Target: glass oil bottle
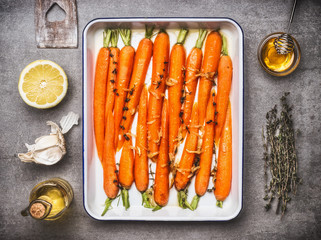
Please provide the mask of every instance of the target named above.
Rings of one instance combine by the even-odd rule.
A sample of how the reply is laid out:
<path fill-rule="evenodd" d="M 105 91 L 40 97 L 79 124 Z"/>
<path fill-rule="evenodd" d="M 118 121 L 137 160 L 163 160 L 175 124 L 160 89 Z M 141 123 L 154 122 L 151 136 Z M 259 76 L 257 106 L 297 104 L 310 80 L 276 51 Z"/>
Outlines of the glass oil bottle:
<path fill-rule="evenodd" d="M 34 218 L 40 220 L 55 220 L 59 218 L 63 215 L 70 205 L 73 199 L 73 191 L 71 185 L 67 181 L 60 178 L 52 178 L 52 179 L 42 182 L 36 185 L 32 190 L 30 194 L 29 201 L 29 206 L 20 213 L 24 216 L 28 216 L 29 215 Z"/>

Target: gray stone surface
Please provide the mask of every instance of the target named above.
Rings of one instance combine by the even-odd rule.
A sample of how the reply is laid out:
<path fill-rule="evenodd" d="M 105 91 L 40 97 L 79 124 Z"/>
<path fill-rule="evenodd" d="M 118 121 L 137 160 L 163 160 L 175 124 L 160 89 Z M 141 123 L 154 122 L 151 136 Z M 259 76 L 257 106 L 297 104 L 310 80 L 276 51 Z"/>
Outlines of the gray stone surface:
<path fill-rule="evenodd" d="M 34 0 L 0 0 L 0 147 L 0 239 L 174 239 L 279 239 L 283 238 L 296 239 L 321 239 L 321 192 L 320 187 L 321 177 L 321 139 L 320 134 L 321 100 L 321 37 L 321 1 L 299 1 L 292 29 L 293 34 L 301 45 L 302 59 L 298 69 L 288 77 L 280 78 L 269 76 L 260 68 L 256 54 L 258 43 L 266 34 L 285 29 L 290 12 L 292 1 L 251 1 L 183 0 L 171 1 L 125 0 L 127 1 L 100 0 L 88 1 L 78 0 L 79 34 L 79 48 L 70 50 L 37 49 L 35 41 L 34 12 Z M 48 131 L 45 121 L 50 120 L 59 121 L 64 114 L 71 110 L 81 113 L 82 85 L 82 69 L 81 34 L 86 23 L 95 18 L 104 17 L 147 17 L 162 16 L 229 17 L 235 19 L 243 27 L 245 38 L 245 91 L 244 112 L 245 116 L 244 137 L 244 207 L 239 217 L 229 222 L 101 222 L 91 219 L 82 208 L 82 158 L 81 127 L 74 128 L 66 137 L 68 144 L 68 153 L 64 160 L 52 167 L 21 163 L 15 154 L 25 150 L 24 142 L 31 143 L 42 132 Z M 282 220 L 272 212 L 264 212 L 263 189 L 263 172 L 261 134 L 261 128 L 265 121 L 265 113 L 276 103 L 284 91 L 291 91 L 290 99 L 294 105 L 294 121 L 301 134 L 297 137 L 299 163 L 299 173 L 303 180 L 303 185 L 299 187 L 297 195 L 289 205 L 289 211 Z M 26 105 L 20 98 L 17 87 L 20 71 L 29 63 L 37 59 L 50 59 L 60 64 L 69 76 L 68 96 L 56 107 L 49 110 L 37 110 Z M 39 222 L 20 216 L 20 210 L 26 206 L 30 189 L 38 182 L 56 176 L 60 176 L 70 181 L 75 191 L 75 199 L 67 215 L 57 222 Z"/>

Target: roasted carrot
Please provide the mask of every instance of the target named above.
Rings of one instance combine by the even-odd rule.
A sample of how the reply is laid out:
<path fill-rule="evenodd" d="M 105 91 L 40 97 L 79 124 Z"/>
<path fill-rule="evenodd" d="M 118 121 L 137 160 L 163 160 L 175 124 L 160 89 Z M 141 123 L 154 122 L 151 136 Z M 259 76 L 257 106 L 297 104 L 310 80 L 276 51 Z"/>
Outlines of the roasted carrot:
<path fill-rule="evenodd" d="M 195 209 L 197 206 L 200 197 L 206 193 L 208 187 L 211 171 L 212 160 L 213 156 L 214 140 L 215 114 L 215 92 L 212 88 L 211 94 L 208 100 L 206 111 L 206 120 L 205 124 L 203 140 L 202 145 L 202 151 L 200 156 L 199 169 L 196 175 L 195 184 L 195 189 L 196 195 L 192 201 L 191 205 Z"/>
<path fill-rule="evenodd" d="M 184 140 L 187 131 L 188 130 L 191 118 L 192 113 L 192 109 L 194 101 L 199 77 L 198 75 L 200 70 L 202 59 L 203 54 L 202 53 L 202 46 L 207 33 L 207 31 L 203 29 L 200 29 L 198 38 L 195 46 L 191 51 L 187 59 L 186 66 L 186 70 L 185 85 L 183 95 L 184 99 L 183 108 L 183 115 L 182 119 L 183 125 L 183 130 L 182 136 Z"/>
<path fill-rule="evenodd" d="M 200 75 L 201 75 L 199 86 L 198 98 L 199 110 L 199 116 L 200 124 L 203 126 L 207 110 L 206 107 L 210 93 L 212 87 L 214 82 L 214 75 L 217 71 L 219 59 L 220 59 L 222 44 L 222 39 L 220 34 L 216 31 L 212 31 L 208 36 L 206 40 L 205 47 L 204 56 Z"/>
<path fill-rule="evenodd" d="M 103 154 L 105 131 L 105 107 L 106 91 L 107 77 L 109 62 L 109 57 L 110 51 L 108 47 L 110 40 L 111 30 L 107 30 L 103 32 L 103 46 L 100 50 L 97 57 L 95 74 L 94 91 L 94 99 L 93 103 L 94 113 L 94 128 L 96 145 L 99 159 L 102 163 Z"/>
<path fill-rule="evenodd" d="M 134 180 L 134 156 L 132 148 L 132 142 L 130 137 L 129 136 L 129 140 L 124 143 L 124 146 L 121 155 L 119 169 L 119 182 L 122 187 L 121 194 L 123 202 L 123 204 L 126 210 L 128 209 L 130 205 L 129 202 L 129 198 L 128 191 L 127 191 L 131 186 Z"/>
<path fill-rule="evenodd" d="M 118 69 L 118 64 L 120 51 L 117 45 L 119 33 L 118 30 L 112 30 L 111 36 L 110 57 L 108 75 L 107 84 L 106 105 L 106 109 L 105 113 L 107 116 L 107 112 L 114 109 L 115 93 L 114 91 L 116 84 Z"/>
<path fill-rule="evenodd" d="M 113 114 L 110 110 L 107 114 L 106 128 L 106 132 L 105 139 L 104 143 L 103 160 L 103 176 L 104 180 L 103 182 L 104 190 L 108 198 L 107 199 L 105 205 L 105 209 L 102 216 L 107 212 L 112 202 L 117 196 L 119 189 L 118 184 L 118 180 L 116 164 L 115 157 L 114 132 L 114 119 Z"/>
<path fill-rule="evenodd" d="M 199 130 L 198 122 L 199 124 L 198 113 L 198 106 L 196 102 L 193 107 L 192 118 L 185 144 L 182 156 L 178 166 L 177 172 L 175 178 L 175 186 L 178 192 L 179 191 L 184 190 L 193 175 L 193 173 L 192 168 L 195 161 L 195 154 L 197 150 Z"/>
<path fill-rule="evenodd" d="M 216 122 L 217 120 L 217 125 L 215 129 L 215 142 L 218 143 L 225 120 L 226 116 L 226 113 L 228 105 L 230 91 L 232 82 L 233 68 L 231 58 L 228 56 L 223 56 L 220 58 L 218 70 L 217 89 L 217 117 Z"/>
<path fill-rule="evenodd" d="M 155 181 L 154 186 L 154 199 L 157 204 L 162 207 L 166 205 L 168 201 L 169 195 L 169 118 L 168 103 L 166 99 L 164 101 L 162 113 L 161 130 L 162 134 L 158 157 L 156 165 Z"/>
<path fill-rule="evenodd" d="M 214 194 L 216 198 L 217 202 L 217 206 L 222 207 L 224 201 L 230 193 L 232 177 L 232 122 L 231 105 L 229 101 L 227 111 L 226 118 L 222 132 L 219 148 L 218 161 L 217 166 L 215 186 Z"/>
<path fill-rule="evenodd" d="M 147 146 L 147 114 L 148 94 L 146 86 L 145 86 L 142 91 L 139 104 L 138 114 L 138 118 L 136 132 L 136 136 L 135 157 L 134 172 L 135 184 L 138 191 L 143 192 L 147 190 L 149 182 L 149 171 L 148 167 Z"/>
<path fill-rule="evenodd" d="M 154 162 L 157 158 L 160 141 L 160 134 L 161 116 L 163 101 L 165 90 L 165 82 L 167 78 L 168 74 L 169 48 L 170 48 L 169 35 L 162 29 L 158 34 L 154 42 L 153 59 L 152 77 L 151 84 L 149 91 L 150 95 L 149 100 L 147 125 L 148 123 L 148 144 L 149 156 Z"/>
<path fill-rule="evenodd" d="M 152 55 L 153 45 L 152 41 L 150 39 L 153 33 L 153 27 L 149 28 L 146 26 L 145 38 L 141 40 L 137 49 L 135 56 L 134 64 L 131 79 L 129 86 L 129 92 L 127 93 L 127 97 L 125 101 L 125 106 L 129 109 L 126 111 L 124 111 L 123 116 L 121 123 L 122 128 L 121 131 L 121 137 L 118 143 L 117 150 L 121 149 L 125 138 L 124 135 L 130 130 L 136 111 L 140 98 L 141 93 L 143 88 L 147 72 Z"/>
<path fill-rule="evenodd" d="M 125 102 L 127 95 L 128 91 L 128 87 L 132 71 L 135 52 L 135 49 L 130 45 L 131 35 L 131 29 L 121 29 L 119 31 L 122 39 L 125 45 L 120 51 L 119 64 L 119 71 L 117 76 L 116 89 L 114 89 L 116 95 L 115 98 L 114 114 L 115 120 L 115 147 L 118 144 L 120 128 L 124 127 L 120 125 L 123 113 L 123 111 L 127 111 L 129 109 L 125 106 Z"/>
<path fill-rule="evenodd" d="M 121 186 L 127 189 L 129 189 L 131 186 L 134 180 L 134 156 L 132 148 L 132 144 L 131 137 L 129 137 L 129 139 L 124 145 L 124 147 L 121 154 L 119 169 L 119 182 Z"/>
<path fill-rule="evenodd" d="M 181 116 L 180 114 L 181 110 L 181 106 L 183 102 L 182 94 L 184 78 L 185 68 L 186 54 L 185 49 L 183 45 L 189 30 L 183 28 L 180 31 L 177 39 L 177 43 L 173 46 L 171 51 L 170 58 L 169 78 L 167 82 L 168 88 L 168 97 L 169 113 L 170 117 L 169 122 L 169 149 L 170 159 L 173 163 L 177 149 L 178 143 L 182 140 L 182 136 L 179 137 L 179 129 L 181 122 Z"/>

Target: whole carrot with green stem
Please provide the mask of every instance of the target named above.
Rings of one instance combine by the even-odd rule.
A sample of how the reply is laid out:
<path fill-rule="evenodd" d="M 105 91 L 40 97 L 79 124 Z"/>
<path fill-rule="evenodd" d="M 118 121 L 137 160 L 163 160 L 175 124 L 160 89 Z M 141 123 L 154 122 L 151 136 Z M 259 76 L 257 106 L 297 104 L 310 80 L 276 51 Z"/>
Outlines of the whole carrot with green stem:
<path fill-rule="evenodd" d="M 213 87 L 210 96 L 208 100 L 206 116 L 206 120 L 204 129 L 204 133 L 202 145 L 202 151 L 200 155 L 199 169 L 196 175 L 195 184 L 195 189 L 196 195 L 193 199 L 191 205 L 192 209 L 196 209 L 199 200 L 201 196 L 202 196 L 206 193 L 208 186 L 211 173 L 211 168 L 213 156 L 214 140 L 215 116 L 215 91 Z"/>
<path fill-rule="evenodd" d="M 154 26 L 150 27 L 146 26 L 145 38 L 141 40 L 136 51 L 134 63 L 133 70 L 129 87 L 129 92 L 127 93 L 127 97 L 125 101 L 125 107 L 129 108 L 124 113 L 121 122 L 121 134 L 119 142 L 118 141 L 117 151 L 119 151 L 123 145 L 124 139 L 128 139 L 124 135 L 128 133 L 130 130 L 136 111 L 138 105 L 148 69 L 152 55 L 153 48 L 153 44 L 150 38 L 152 37 L 153 33 Z"/>
<path fill-rule="evenodd" d="M 200 154 L 199 137 L 199 126 L 198 109 L 198 105 L 196 102 L 193 107 L 191 123 L 189 129 L 186 140 L 182 156 L 178 166 L 176 174 L 174 184 L 175 182 L 175 187 L 178 192 L 178 198 L 179 206 L 183 208 L 188 208 L 193 210 L 189 203 L 187 201 L 187 187 L 192 178 L 194 174 L 198 168 L 194 167 L 196 156 L 195 158 L 195 154 Z"/>
<path fill-rule="evenodd" d="M 122 188 L 121 193 L 123 204 L 126 210 L 130 207 L 128 190 L 129 190 L 134 180 L 134 156 L 132 148 L 132 145 L 131 136 L 130 139 L 124 143 L 124 146 L 121 155 L 119 169 L 119 183 Z"/>
<path fill-rule="evenodd" d="M 217 90 L 217 125 L 215 129 L 215 142 L 218 143 L 218 140 L 219 141 L 224 124 L 226 118 L 226 114 L 228 106 L 230 90 L 231 90 L 233 71 L 232 61 L 230 57 L 228 54 L 225 37 L 223 37 L 223 56 L 220 58 L 218 67 Z"/>
<path fill-rule="evenodd" d="M 182 136 L 184 140 L 186 134 L 189 130 L 189 128 L 192 112 L 193 105 L 196 93 L 196 89 L 197 87 L 202 60 L 203 55 L 202 50 L 203 43 L 208 32 L 204 29 L 199 29 L 199 35 L 194 48 L 191 51 L 187 59 L 186 65 L 186 69 L 184 89 L 183 97 L 184 97 L 183 109 L 182 126 Z"/>
<path fill-rule="evenodd" d="M 114 114 L 115 122 L 115 146 L 117 147 L 119 136 L 120 129 L 123 129 L 123 126 L 120 125 L 124 111 L 128 111 L 128 109 L 125 105 L 125 101 L 129 90 L 128 88 L 133 66 L 135 50 L 130 44 L 131 38 L 131 29 L 120 29 L 119 31 L 122 39 L 125 45 L 121 50 L 119 60 L 119 71 L 117 77 L 116 87 L 114 90 L 116 95 L 115 98 Z"/>
<path fill-rule="evenodd" d="M 169 52 L 170 46 L 169 37 L 165 30 L 160 30 L 154 42 L 153 58 L 152 77 L 151 84 L 149 88 L 150 97 L 149 95 L 148 114 L 147 122 L 148 128 L 148 145 L 149 157 L 152 161 L 156 161 L 159 152 L 160 136 L 161 115 L 162 111 L 163 103 L 164 94 L 165 96 L 166 81 L 168 74 L 168 70 Z"/>
<path fill-rule="evenodd" d="M 147 155 L 147 120 L 148 98 L 148 92 L 146 86 L 144 86 L 140 99 L 138 113 L 138 118 L 136 132 L 135 160 L 134 169 L 134 175 L 135 183 L 137 190 L 143 193 L 147 190 L 149 182 L 148 156 Z"/>
<path fill-rule="evenodd" d="M 96 145 L 99 159 L 102 163 L 104 145 L 105 129 L 105 106 L 106 92 L 107 76 L 109 63 L 110 51 L 108 47 L 110 41 L 111 33 L 110 29 L 103 32 L 103 46 L 100 50 L 97 57 L 95 73 L 94 88 L 93 112 L 94 124 L 94 129 Z"/>
<path fill-rule="evenodd" d="M 169 166 L 169 118 L 168 103 L 166 99 L 164 101 L 162 113 L 161 130 L 162 134 L 158 157 L 156 165 L 155 179 L 154 186 L 154 199 L 158 206 L 162 207 L 166 205 L 168 201 L 169 197 L 169 171 L 170 173 Z"/>
<path fill-rule="evenodd" d="M 184 43 L 189 30 L 182 28 L 179 33 L 176 44 L 172 48 L 170 58 L 169 78 L 167 82 L 168 90 L 168 97 L 169 113 L 170 117 L 169 122 L 169 149 L 170 159 L 173 164 L 179 142 L 182 140 L 181 135 L 179 138 L 179 130 L 181 122 L 181 118 L 180 114 L 183 101 L 182 96 L 182 92 L 184 80 L 185 70 L 186 52 L 183 44 Z"/>
<path fill-rule="evenodd" d="M 214 194 L 216 198 L 217 202 L 216 206 L 223 207 L 223 202 L 228 196 L 230 192 L 232 180 L 232 122 L 231 105 L 229 101 L 227 111 L 225 122 L 222 131 L 219 147 L 218 161 L 217 166 L 215 186 Z"/>
<path fill-rule="evenodd" d="M 201 77 L 199 81 L 198 103 L 199 105 L 199 116 L 200 124 L 203 125 L 205 120 L 207 111 L 206 107 L 210 95 L 211 89 L 214 84 L 214 76 L 217 71 L 219 59 L 220 59 L 222 44 L 222 39 L 220 34 L 216 31 L 212 31 L 208 36 L 205 43 L 205 48 L 203 61 L 200 75 Z"/>
<path fill-rule="evenodd" d="M 107 84 L 106 105 L 106 109 L 105 114 L 107 117 L 107 112 L 115 110 L 114 109 L 115 94 L 114 90 L 116 85 L 118 69 L 119 63 L 118 65 L 119 60 L 120 50 L 117 46 L 119 33 L 117 29 L 111 30 L 110 52 L 109 68 L 108 73 Z"/>
<path fill-rule="evenodd" d="M 119 191 L 117 170 L 115 156 L 115 152 L 114 135 L 115 131 L 114 126 L 114 117 L 112 111 L 107 112 L 106 131 L 105 138 L 104 142 L 103 161 L 103 184 L 104 190 L 107 196 L 107 199 L 105 203 L 105 208 L 102 214 L 103 217 L 109 209 L 111 205 L 113 200 L 116 198 Z"/>
<path fill-rule="evenodd" d="M 198 111 L 198 105 L 196 102 L 193 107 L 192 119 L 189 130 L 186 140 L 182 156 L 178 166 L 177 172 L 175 178 L 175 188 L 179 191 L 184 190 L 193 175 L 192 167 L 193 167 L 195 160 L 195 154 L 200 152 L 197 149 L 199 137 L 199 127 L 198 122 L 199 124 Z"/>

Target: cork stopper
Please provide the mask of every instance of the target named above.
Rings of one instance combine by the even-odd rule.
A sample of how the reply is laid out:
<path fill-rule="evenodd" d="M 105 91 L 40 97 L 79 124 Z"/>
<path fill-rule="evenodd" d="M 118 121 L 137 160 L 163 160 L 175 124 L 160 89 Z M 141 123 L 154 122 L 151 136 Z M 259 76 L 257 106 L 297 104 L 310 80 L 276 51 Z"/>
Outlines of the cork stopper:
<path fill-rule="evenodd" d="M 45 205 L 39 202 L 36 202 L 34 203 L 30 206 L 29 211 L 31 216 L 37 219 L 39 219 L 43 218 L 46 213 L 46 209 Z"/>

